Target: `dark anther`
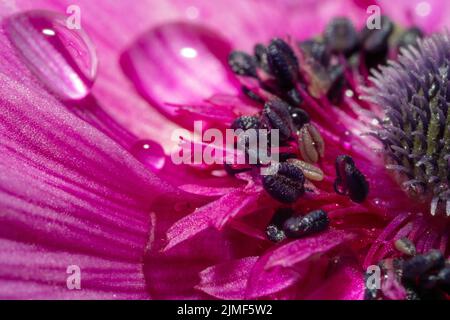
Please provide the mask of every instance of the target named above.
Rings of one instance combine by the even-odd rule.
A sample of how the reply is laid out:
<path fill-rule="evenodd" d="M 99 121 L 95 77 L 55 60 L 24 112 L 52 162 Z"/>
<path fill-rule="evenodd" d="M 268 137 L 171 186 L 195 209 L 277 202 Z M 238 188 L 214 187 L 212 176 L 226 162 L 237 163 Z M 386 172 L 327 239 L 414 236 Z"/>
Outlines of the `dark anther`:
<path fill-rule="evenodd" d="M 266 235 L 268 239 L 269 240 L 273 242 L 278 242 L 283 241 L 286 237 L 285 233 L 274 225 L 268 225 L 266 229 Z"/>
<path fill-rule="evenodd" d="M 448 266 L 444 268 L 438 273 L 439 283 L 440 288 L 447 294 L 450 294 L 450 266 Z"/>
<path fill-rule="evenodd" d="M 304 194 L 304 185 L 305 179 L 302 170 L 291 164 L 284 162 L 273 166 L 273 174 L 263 176 L 263 186 L 267 193 L 275 199 L 284 203 L 294 203 L 300 196 Z"/>
<path fill-rule="evenodd" d="M 283 101 L 278 99 L 274 99 L 266 103 L 264 107 L 263 114 L 264 119 L 267 125 L 271 129 L 278 129 L 280 142 L 284 142 L 288 140 L 292 135 L 292 130 L 293 126 L 291 117 L 289 112 L 290 106 Z"/>
<path fill-rule="evenodd" d="M 280 153 L 279 156 L 279 162 L 284 162 L 289 159 L 296 159 L 298 157 L 297 154 L 293 153 Z"/>
<path fill-rule="evenodd" d="M 340 102 L 343 95 L 343 89 L 345 85 L 344 67 L 341 65 L 336 65 L 331 67 L 329 71 L 329 75 L 331 83 L 331 85 L 328 91 L 327 96 L 329 100 L 336 104 Z"/>
<path fill-rule="evenodd" d="M 394 27 L 393 23 L 387 17 L 383 16 L 381 19 L 381 29 L 368 29 L 366 25 L 361 34 L 362 42 L 362 46 L 365 53 L 365 60 L 366 64 L 369 69 L 376 67 L 380 64 L 385 63 L 389 48 L 388 43 L 389 38 L 393 31 Z"/>
<path fill-rule="evenodd" d="M 281 229 L 282 228 L 285 221 L 290 218 L 295 214 L 294 210 L 291 208 L 282 207 L 277 209 L 271 219 L 270 224 L 275 225 L 279 228 Z"/>
<path fill-rule="evenodd" d="M 257 77 L 256 68 L 256 59 L 252 56 L 244 52 L 238 51 L 234 51 L 230 53 L 228 58 L 228 62 L 233 72 L 239 75 L 246 76 Z"/>
<path fill-rule="evenodd" d="M 362 45 L 365 52 L 373 54 L 376 53 L 384 52 L 388 46 L 388 42 L 389 36 L 393 33 L 394 26 L 391 20 L 387 16 L 381 16 L 381 29 L 374 28 L 376 29 L 368 29 L 367 26 L 364 28 L 361 35 L 362 39 Z"/>
<path fill-rule="evenodd" d="M 242 86 L 242 91 L 246 96 L 252 100 L 257 102 L 260 103 L 264 103 L 264 99 L 262 98 L 257 94 L 256 93 L 245 86 Z"/>
<path fill-rule="evenodd" d="M 224 169 L 229 175 L 233 175 L 251 170 L 253 169 L 249 166 L 242 165 L 236 164 L 237 165 L 232 164 L 224 163 Z"/>
<path fill-rule="evenodd" d="M 357 49 L 358 45 L 358 34 L 354 27 L 353 23 L 349 19 L 345 18 L 334 18 L 328 25 L 325 31 L 324 37 L 326 42 L 331 50 L 336 53 L 342 53 L 346 55 L 350 55 Z"/>
<path fill-rule="evenodd" d="M 359 203 L 364 201 L 368 194 L 369 190 L 369 186 L 364 175 L 359 171 L 351 157 L 347 155 L 341 155 L 336 158 L 335 166 L 336 168 L 336 179 L 334 183 L 334 188 L 337 193 L 343 195 L 349 195 L 352 201 Z"/>
<path fill-rule="evenodd" d="M 421 298 L 417 288 L 414 286 L 408 285 L 410 286 L 405 286 L 406 294 L 406 300 L 416 301 L 421 300 Z"/>
<path fill-rule="evenodd" d="M 430 274 L 424 274 L 419 277 L 419 281 L 418 282 L 420 287 L 426 289 L 432 289 L 436 287 L 438 283 L 439 279 L 436 275 Z"/>
<path fill-rule="evenodd" d="M 326 44 L 316 40 L 310 39 L 305 41 L 304 41 L 299 44 L 300 48 L 306 56 L 312 58 L 324 66 L 328 66 L 330 61 L 331 57 L 329 50 Z"/>
<path fill-rule="evenodd" d="M 267 52 L 268 63 L 270 68 L 271 72 L 275 77 L 277 79 L 280 86 L 286 88 L 292 88 L 298 79 L 299 73 L 299 67 L 297 58 L 291 47 L 287 43 L 281 39 L 276 39 L 272 40 L 268 47 Z"/>
<path fill-rule="evenodd" d="M 304 110 L 300 108 L 293 108 L 291 111 L 291 116 L 293 123 L 296 128 L 297 129 L 301 129 L 306 123 L 310 122 L 310 118 L 308 113 Z"/>
<path fill-rule="evenodd" d="M 433 250 L 429 252 L 430 253 L 415 256 L 408 260 L 404 261 L 402 269 L 403 269 L 403 277 L 407 279 L 414 279 L 420 276 L 433 269 L 443 268 L 445 264 L 444 258 L 441 252 L 437 250 Z"/>
<path fill-rule="evenodd" d="M 288 90 L 287 93 L 286 92 L 287 100 L 295 106 L 298 106 L 302 104 L 303 100 L 298 91 L 295 88 Z"/>
<path fill-rule="evenodd" d="M 287 238 L 283 230 L 282 231 L 283 224 L 286 220 L 293 216 L 294 212 L 292 208 L 278 208 L 275 212 L 269 224 L 266 229 L 266 234 L 269 240 L 275 242 L 279 242 Z"/>
<path fill-rule="evenodd" d="M 244 130 L 253 129 L 259 129 L 261 125 L 260 122 L 259 118 L 254 116 L 242 116 L 235 119 L 231 126 L 231 128 L 235 130 L 240 129 Z"/>
<path fill-rule="evenodd" d="M 315 210 L 302 217 L 300 216 L 290 218 L 284 222 L 283 229 L 285 233 L 288 237 L 294 238 L 298 238 L 306 235 L 319 232 L 324 230 L 328 227 L 329 223 L 328 215 L 325 211 L 321 210 Z"/>
<path fill-rule="evenodd" d="M 260 44 L 256 44 L 254 48 L 254 56 L 255 56 L 259 66 L 265 71 L 268 72 L 270 72 L 270 70 L 268 62 L 267 49 L 264 45 Z"/>
<path fill-rule="evenodd" d="M 423 38 L 423 33 L 420 28 L 415 27 L 411 27 L 403 32 L 399 38 L 397 43 L 397 47 L 398 49 L 403 48 L 407 48 L 410 46 L 416 46 L 419 39 Z"/>
<path fill-rule="evenodd" d="M 259 139 L 264 134 L 268 135 L 267 131 L 260 131 L 262 125 L 259 118 L 255 116 L 242 116 L 235 119 L 231 126 L 232 129 L 237 130 L 241 129 L 244 132 L 237 132 L 237 139 L 235 147 L 240 150 L 245 152 L 245 157 L 246 163 L 250 164 L 254 164 L 258 165 L 260 163 L 259 152 L 260 150 L 252 145 L 252 141 L 255 139 Z M 267 138 L 266 142 L 269 143 L 269 138 Z"/>

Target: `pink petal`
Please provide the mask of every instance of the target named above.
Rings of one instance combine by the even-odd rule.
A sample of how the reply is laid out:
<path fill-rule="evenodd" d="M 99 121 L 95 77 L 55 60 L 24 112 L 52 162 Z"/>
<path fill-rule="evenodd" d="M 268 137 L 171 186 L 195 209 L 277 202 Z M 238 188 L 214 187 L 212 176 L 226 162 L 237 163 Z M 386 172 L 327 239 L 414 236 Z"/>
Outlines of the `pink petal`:
<path fill-rule="evenodd" d="M 182 13 L 180 17 L 194 22 L 201 23 L 221 32 L 221 34 L 237 48 L 244 50 L 251 50 L 254 44 L 258 42 L 266 42 L 277 36 L 284 36 L 288 34 L 303 39 L 322 31 L 322 27 L 327 23 L 330 16 L 343 15 L 343 14 L 361 18 L 361 9 L 350 0 L 335 1 L 331 0 L 300 0 L 296 1 L 284 0 L 276 0 L 268 1 L 252 0 L 242 1 L 238 0 L 224 1 L 209 1 L 197 0 L 191 1 L 175 0 L 171 2 L 178 13 Z"/>
<path fill-rule="evenodd" d="M 306 260 L 316 254 L 322 254 L 354 238 L 354 234 L 348 232 L 338 231 L 327 231 L 315 236 L 312 236 L 297 240 L 288 243 L 275 250 L 268 261 L 267 266 L 268 269 L 276 267 L 291 267 Z"/>
<path fill-rule="evenodd" d="M 355 264 L 346 264 L 338 269 L 332 272 L 330 277 L 322 280 L 317 289 L 312 293 L 306 297 L 306 299 L 313 300 L 359 300 L 363 299 L 365 287 L 364 278 L 361 270 Z"/>
<path fill-rule="evenodd" d="M 299 270 L 295 270 L 291 268 L 283 268 L 279 267 L 268 269 L 266 267 L 273 251 L 274 250 L 270 250 L 259 258 L 252 270 L 249 277 L 245 294 L 245 298 L 254 299 L 260 297 L 265 297 L 275 293 L 277 293 L 293 285 L 306 274 L 306 268 Z"/>
<path fill-rule="evenodd" d="M 210 295 L 220 299 L 243 299 L 245 290 L 247 285 L 247 279 L 251 270 L 259 257 L 247 257 L 242 259 L 225 262 L 208 268 L 200 272 L 200 283 L 195 287 Z"/>
<path fill-rule="evenodd" d="M 180 192 L 159 180 L 116 142 L 99 130 L 68 111 L 66 107 L 43 91 L 33 86 L 25 87 L 4 74 L 0 74 L 0 106 L 2 110 L 0 114 L 0 206 L 1 213 L 0 238 L 10 241 L 3 247 L 17 248 L 17 254 L 6 255 L 2 260 L 2 276 L 0 281 L 10 288 L 17 284 L 21 289 L 15 297 L 30 294 L 38 289 L 49 294 L 48 298 L 60 297 L 62 292 L 49 290 L 55 283 L 46 280 L 46 268 L 34 270 L 43 287 L 39 289 L 30 281 L 30 292 L 26 291 L 25 281 L 29 278 L 29 269 L 15 268 L 22 253 L 38 263 L 37 254 L 42 253 L 54 258 L 49 263 L 48 268 L 60 268 L 73 257 L 90 270 L 96 264 L 100 269 L 88 286 L 92 291 L 85 290 L 86 297 L 112 297 L 127 288 L 123 282 L 124 287 L 114 292 L 113 278 L 119 270 L 123 270 L 134 283 L 127 294 L 135 296 L 145 296 L 143 281 L 138 285 L 136 279 L 144 280 L 139 272 L 145 248 L 151 235 L 152 217 L 160 214 L 154 202 L 159 201 L 176 205 L 165 196 L 171 194 L 182 201 Z M 97 276 L 106 278 L 105 283 L 94 280 Z M 151 214 L 150 208 L 158 212 Z"/>
<path fill-rule="evenodd" d="M 198 209 L 175 223 L 167 232 L 167 238 L 169 241 L 164 250 L 168 250 L 180 243 L 189 239 L 201 232 L 211 227 L 221 228 L 225 224 L 231 219 L 239 214 L 243 214 L 247 211 L 251 211 L 247 206 L 254 207 L 258 195 L 249 195 L 241 189 L 235 189 L 235 190 L 208 204 Z"/>
<path fill-rule="evenodd" d="M 209 229 L 167 251 L 162 251 L 162 244 L 157 244 L 149 250 L 144 262 L 144 271 L 146 278 L 152 297 L 158 299 L 211 299 L 211 295 L 207 294 L 195 287 L 200 283 L 201 279 L 200 273 L 207 268 L 215 265 L 219 265 L 228 261 L 242 257 L 247 257 L 260 251 L 259 247 L 259 243 L 232 231 L 228 230 L 223 230 Z M 156 238 L 164 236 L 165 230 L 171 219 L 166 221 L 162 221 L 156 229 Z"/>
<path fill-rule="evenodd" d="M 379 4 L 382 8 L 383 11 L 398 23 L 406 26 L 415 25 L 423 29 L 428 33 L 440 31 L 447 26 L 448 27 L 450 21 L 448 17 L 450 10 L 450 6 L 447 1 L 435 0 L 429 0 L 425 1 L 421 0 L 404 0 L 396 1 L 395 4 L 391 1 L 385 0 L 378 0 Z"/>
<path fill-rule="evenodd" d="M 0 239 L 0 298 L 5 299 L 142 299 L 149 298 L 142 269 L 142 265 L 136 262 L 114 260 L 78 253 L 71 253 L 42 246 L 21 243 L 5 239 Z M 80 273 L 80 289 L 69 289 L 67 285 L 68 277 L 72 275 L 74 266 L 79 267 Z"/>

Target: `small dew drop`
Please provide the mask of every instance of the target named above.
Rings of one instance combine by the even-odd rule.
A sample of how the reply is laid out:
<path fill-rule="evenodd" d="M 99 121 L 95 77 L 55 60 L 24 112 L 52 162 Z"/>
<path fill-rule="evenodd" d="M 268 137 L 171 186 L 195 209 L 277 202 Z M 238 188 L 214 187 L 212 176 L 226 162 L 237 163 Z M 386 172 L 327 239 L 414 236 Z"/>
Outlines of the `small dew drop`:
<path fill-rule="evenodd" d="M 341 144 L 346 151 L 351 151 L 353 148 L 351 141 L 351 139 L 352 133 L 348 130 L 344 132 L 344 136 L 341 139 Z"/>
<path fill-rule="evenodd" d="M 55 36 L 56 34 L 54 30 L 50 29 L 43 29 L 42 32 L 44 35 L 51 36 Z"/>
<path fill-rule="evenodd" d="M 4 25 L 6 35 L 22 60 L 33 73 L 51 91 L 63 100 L 79 100 L 84 98 L 88 95 L 93 84 L 97 73 L 97 56 L 93 43 L 85 32 L 80 29 L 67 29 L 66 24 L 66 16 L 54 12 L 39 10 L 33 10 L 16 14 L 6 19 Z"/>
<path fill-rule="evenodd" d="M 344 149 L 347 151 L 351 151 L 352 149 L 352 144 L 350 142 L 346 141 L 344 141 L 343 144 Z"/>
<path fill-rule="evenodd" d="M 428 16 L 431 12 L 432 8 L 429 2 L 425 1 L 422 1 L 416 5 L 415 10 L 416 14 L 421 17 L 424 17 Z"/>
<path fill-rule="evenodd" d="M 136 158 L 154 172 L 161 170 L 164 166 L 166 157 L 163 148 L 157 143 L 151 140 L 140 140 L 132 147 L 131 152 Z"/>
<path fill-rule="evenodd" d="M 185 47 L 180 50 L 180 54 L 184 57 L 190 59 L 196 58 L 198 54 L 196 49 L 189 47 Z"/>
<path fill-rule="evenodd" d="M 194 20 L 198 18 L 199 16 L 199 10 L 198 8 L 194 6 L 191 6 L 187 8 L 185 14 L 186 12 L 186 17 L 191 20 Z"/>
<path fill-rule="evenodd" d="M 225 170 L 213 170 L 212 172 L 211 170 L 211 175 L 217 177 L 223 177 L 227 176 L 227 174 Z"/>
<path fill-rule="evenodd" d="M 352 90 L 348 89 L 345 91 L 345 95 L 350 98 L 352 98 L 354 96 L 354 92 Z"/>

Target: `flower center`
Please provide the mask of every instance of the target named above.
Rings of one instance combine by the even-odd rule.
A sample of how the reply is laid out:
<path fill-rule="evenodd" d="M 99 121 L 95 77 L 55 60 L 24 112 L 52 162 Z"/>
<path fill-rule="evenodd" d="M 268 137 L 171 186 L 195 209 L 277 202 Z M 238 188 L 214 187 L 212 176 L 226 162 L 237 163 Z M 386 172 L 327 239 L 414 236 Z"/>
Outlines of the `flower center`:
<path fill-rule="evenodd" d="M 380 68 L 380 72 L 374 72 L 373 82 L 375 86 L 367 91 L 371 96 L 371 100 L 383 108 L 385 117 L 381 123 L 377 133 L 379 140 L 383 143 L 386 156 L 387 168 L 394 171 L 403 188 L 410 196 L 425 201 L 430 201 L 430 211 L 433 216 L 444 211 L 450 217 L 450 120 L 449 105 L 450 101 L 449 78 L 450 41 L 447 33 L 436 35 L 419 42 L 417 46 L 403 50 L 401 55 L 397 62 L 392 62 L 389 66 Z"/>

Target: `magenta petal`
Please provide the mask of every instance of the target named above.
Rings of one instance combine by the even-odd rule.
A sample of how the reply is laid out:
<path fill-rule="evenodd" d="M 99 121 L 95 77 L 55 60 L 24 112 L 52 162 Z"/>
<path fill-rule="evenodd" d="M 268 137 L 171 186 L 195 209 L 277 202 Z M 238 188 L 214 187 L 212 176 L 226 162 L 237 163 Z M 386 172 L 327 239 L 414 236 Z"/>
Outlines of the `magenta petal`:
<path fill-rule="evenodd" d="M 0 238 L 9 240 L 5 248 L 11 247 L 11 254 L 2 256 L 0 287 L 18 285 L 21 289 L 15 297 L 26 297 L 38 287 L 31 282 L 27 292 L 26 282 L 30 277 L 30 269 L 15 267 L 20 263 L 21 253 L 30 258 L 29 265 L 40 263 L 37 257 L 40 253 L 48 256 L 48 268 L 54 267 L 63 272 L 56 286 L 61 287 L 66 275 L 62 266 L 67 263 L 80 263 L 80 268 L 90 270 L 86 277 L 93 276 L 92 281 L 86 283 L 93 291 L 85 291 L 86 297 L 112 297 L 129 287 L 124 286 L 120 289 L 114 285 L 114 276 L 121 282 L 119 273 L 121 269 L 137 289 L 130 288 L 130 296 L 143 296 L 145 283 L 140 273 L 144 251 L 151 236 L 152 224 L 151 217 L 157 215 L 150 211 L 156 201 L 164 201 L 176 205 L 165 196 L 181 197 L 180 191 L 170 187 L 153 175 L 139 162 L 116 142 L 102 132 L 68 111 L 66 107 L 56 100 L 49 98 L 48 94 L 32 86 L 25 88 L 19 83 L 0 73 L 0 172 Z M 46 278 L 47 266 L 37 267 L 33 269 L 42 285 L 53 286 L 54 280 Z M 51 298 L 60 297 L 60 292 L 43 289 Z M 99 268 L 98 272 L 93 269 L 95 265 Z M 104 283 L 95 278 L 104 278 Z"/>
<path fill-rule="evenodd" d="M 206 1 L 202 0 L 172 0 L 175 9 L 183 14 L 178 19 L 183 17 L 195 22 L 199 22 L 220 31 L 237 49 L 250 50 L 256 42 L 266 42 L 273 38 L 289 34 L 297 38 L 303 39 L 321 32 L 330 17 L 344 14 L 356 18 L 362 18 L 366 8 L 362 11 L 352 0 L 323 0 L 319 1 L 313 0 L 298 0 L 294 1 L 284 0 L 273 0 L 269 1 L 251 0 Z"/>
<path fill-rule="evenodd" d="M 227 67 L 227 57 L 231 49 L 230 45 L 217 34 L 207 28 L 188 23 L 173 23 L 157 27 L 141 35 L 121 57 L 121 64 L 124 71 L 141 94 L 152 104 L 160 108 L 168 114 L 174 114 L 175 110 L 165 104 L 177 104 L 196 103 L 217 93 L 227 93 L 234 94 L 238 92 L 232 84 L 234 78 Z"/>
<path fill-rule="evenodd" d="M 134 262 L 113 260 L 77 253 L 70 253 L 37 245 L 26 244 L 0 238 L 0 298 L 5 299 L 142 299 L 149 298 L 146 286 L 141 264 Z M 80 289 L 69 290 L 67 284 L 67 278 L 74 273 L 75 267 L 79 267 L 80 275 Z"/>
<path fill-rule="evenodd" d="M 394 300 L 405 300 L 407 293 L 403 285 L 397 280 L 397 275 L 392 271 L 388 271 L 388 275 L 382 283 L 381 290 L 383 293 L 383 295 L 389 299 Z"/>
<path fill-rule="evenodd" d="M 200 272 L 200 283 L 195 287 L 210 295 L 220 299 L 243 299 L 247 283 L 247 279 L 251 270 L 259 257 L 247 257 L 242 259 L 225 262 L 208 268 Z"/>
<path fill-rule="evenodd" d="M 447 1 L 437 0 L 429 0 L 425 1 L 421 0 L 402 0 L 393 2 L 388 0 L 378 0 L 378 2 L 384 12 L 398 23 L 408 26 L 414 25 L 424 29 L 427 33 L 436 32 L 448 26 L 449 18 L 450 6 Z"/>
<path fill-rule="evenodd" d="M 248 206 L 254 206 L 258 195 L 249 195 L 241 189 L 235 189 L 235 190 L 208 204 L 198 209 L 175 223 L 167 232 L 167 238 L 169 241 L 164 250 L 168 250 L 173 247 L 182 242 L 193 237 L 199 233 L 211 227 L 221 228 L 225 224 L 232 218 L 239 214 L 243 214 L 247 211 L 243 209 Z"/>
<path fill-rule="evenodd" d="M 320 283 L 318 288 L 311 294 L 306 297 L 306 299 L 317 300 L 359 300 L 363 299 L 365 287 L 364 278 L 360 269 L 356 266 L 352 264 L 346 264 L 333 272 L 329 278 L 325 279 Z"/>
<path fill-rule="evenodd" d="M 275 293 L 277 293 L 293 285 L 306 274 L 306 268 L 302 269 L 298 271 L 290 268 L 286 268 L 276 267 L 269 270 L 266 267 L 273 251 L 270 251 L 259 258 L 252 270 L 249 277 L 245 294 L 246 298 L 253 299 L 260 297 L 265 297 Z"/>
<path fill-rule="evenodd" d="M 247 297 L 251 298 L 262 297 L 272 295 L 281 291 L 296 283 L 307 276 L 310 271 L 309 268 L 310 259 L 318 255 L 322 254 L 351 239 L 354 236 L 341 231 L 329 231 L 313 237 L 296 240 L 269 251 L 258 260 L 250 275 L 246 292 Z"/>
<path fill-rule="evenodd" d="M 292 267 L 316 254 L 322 254 L 354 238 L 354 235 L 350 233 L 341 231 L 329 231 L 317 235 L 293 241 L 275 250 L 268 261 L 267 266 L 268 269 L 276 267 Z"/>

